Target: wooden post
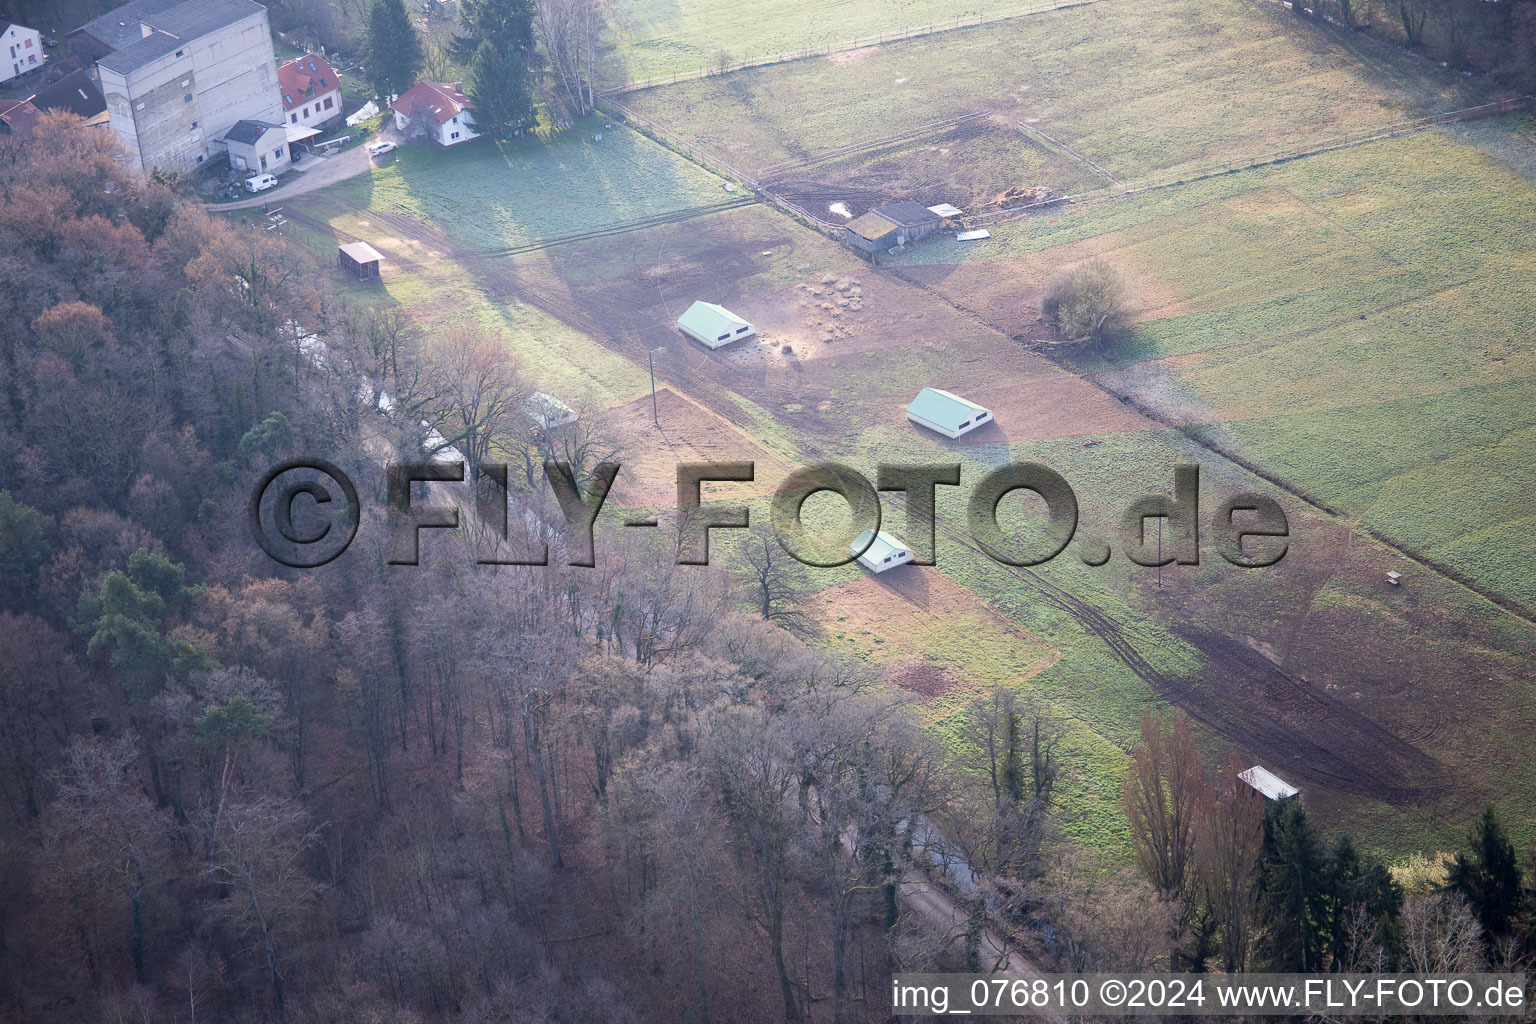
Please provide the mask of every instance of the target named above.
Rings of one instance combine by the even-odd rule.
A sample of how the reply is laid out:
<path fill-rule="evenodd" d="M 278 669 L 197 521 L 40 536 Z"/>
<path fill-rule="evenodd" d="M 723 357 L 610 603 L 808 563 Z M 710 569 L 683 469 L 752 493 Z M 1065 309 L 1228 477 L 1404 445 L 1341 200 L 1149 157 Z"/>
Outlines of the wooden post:
<path fill-rule="evenodd" d="M 653 401 L 653 418 L 655 423 L 659 428 L 659 410 L 657 402 L 654 373 L 654 363 L 653 354 L 648 351 L 648 362 L 650 370 L 651 386 Z"/>

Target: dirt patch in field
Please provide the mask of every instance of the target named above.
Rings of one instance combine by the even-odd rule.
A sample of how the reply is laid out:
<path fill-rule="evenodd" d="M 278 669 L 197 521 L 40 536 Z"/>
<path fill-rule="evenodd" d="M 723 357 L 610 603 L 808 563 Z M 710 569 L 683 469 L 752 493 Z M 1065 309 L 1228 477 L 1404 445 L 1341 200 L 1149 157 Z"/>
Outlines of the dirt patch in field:
<path fill-rule="evenodd" d="M 1154 429 L 1160 425 L 1142 416 L 1104 392 L 1078 377 L 1061 373 L 996 387 L 982 388 L 966 397 L 992 410 L 995 422 L 1011 442 L 1044 438 L 1086 436 Z"/>
<path fill-rule="evenodd" d="M 849 65 L 858 63 L 881 51 L 879 46 L 869 46 L 855 49 L 836 52 L 828 55 L 828 62 L 834 65 Z"/>
<path fill-rule="evenodd" d="M 964 686 L 964 681 L 956 672 L 947 666 L 938 664 L 921 655 L 914 654 L 899 658 L 888 663 L 880 678 L 884 684 L 913 694 L 923 699 L 932 699 L 945 696 Z"/>
<path fill-rule="evenodd" d="M 1041 195 L 1071 192 L 1090 183 L 1084 169 L 1030 142 L 1005 118 L 979 118 L 923 136 L 863 148 L 852 154 L 811 161 L 775 174 L 763 183 L 768 191 L 800 206 L 826 221 L 839 221 L 828 208 L 839 202 L 855 217 L 877 206 L 909 199 L 927 207 L 947 202 L 973 213 L 982 209 L 1009 208 L 1035 202 Z"/>
<path fill-rule="evenodd" d="M 757 465 L 755 482 L 704 486 L 706 501 L 713 486 L 728 488 L 732 496 L 748 497 L 768 493 L 793 469 L 787 461 L 769 452 L 715 413 L 665 387 L 657 391 L 655 417 L 650 394 L 603 412 L 604 424 L 622 444 L 622 469 L 614 485 L 614 497 L 620 504 L 670 507 L 676 505 L 676 471 L 679 463 L 700 462 L 751 461 Z"/>
<path fill-rule="evenodd" d="M 931 567 L 907 565 L 879 575 L 866 575 L 812 596 L 810 614 L 819 625 L 824 644 L 882 667 L 882 680 L 917 696 L 931 716 L 943 715 L 987 687 L 1020 684 L 1056 662 L 1060 652 L 1045 640 L 1021 629 Z"/>

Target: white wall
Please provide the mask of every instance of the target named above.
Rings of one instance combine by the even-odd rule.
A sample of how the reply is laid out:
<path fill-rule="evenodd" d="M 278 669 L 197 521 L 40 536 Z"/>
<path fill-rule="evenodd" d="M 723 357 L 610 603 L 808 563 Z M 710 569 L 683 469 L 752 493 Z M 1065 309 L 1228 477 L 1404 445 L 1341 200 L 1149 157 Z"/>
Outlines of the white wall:
<path fill-rule="evenodd" d="M 221 136 L 240 119 L 252 119 L 280 125 L 285 122 L 276 74 L 276 65 L 266 11 L 260 10 L 220 30 L 188 41 L 186 45 L 125 75 L 98 64 L 100 83 L 107 102 L 110 126 L 117 133 L 140 171 L 167 169 L 187 173 L 222 150 Z"/>
<path fill-rule="evenodd" d="M 478 137 L 480 133 L 474 131 L 472 113 L 466 111 L 444 123 L 438 127 L 437 141 L 442 145 L 449 146 L 460 144 Z"/>
<path fill-rule="evenodd" d="M 322 124 L 339 116 L 342 112 L 342 93 L 338 87 L 307 99 L 297 96 L 302 102 L 296 107 L 286 112 L 284 123 L 297 126 L 312 127 Z M 326 110 L 324 105 L 328 98 L 332 106 Z"/>
<path fill-rule="evenodd" d="M 42 69 L 45 63 L 41 32 L 12 23 L 0 38 L 0 82 L 5 82 L 27 72 Z"/>

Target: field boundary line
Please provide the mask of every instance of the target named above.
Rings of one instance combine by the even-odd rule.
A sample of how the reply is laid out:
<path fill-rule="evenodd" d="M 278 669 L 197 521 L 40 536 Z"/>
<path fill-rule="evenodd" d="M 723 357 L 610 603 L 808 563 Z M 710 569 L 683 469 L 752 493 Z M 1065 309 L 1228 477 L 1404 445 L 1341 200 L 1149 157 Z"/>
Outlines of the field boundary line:
<path fill-rule="evenodd" d="M 971 112 L 901 132 L 891 136 L 828 150 L 804 158 L 783 161 L 760 168 L 757 173 L 762 178 L 778 176 L 787 172 L 807 168 L 823 163 L 920 139 L 926 136 L 991 116 L 990 110 L 977 110 Z"/>
<path fill-rule="evenodd" d="M 1017 129 L 1027 137 L 1032 139 L 1049 151 L 1058 152 L 1114 185 L 1120 180 L 1115 175 L 1077 151 L 1037 128 L 1023 122 L 1016 122 Z"/>
<path fill-rule="evenodd" d="M 971 218 L 980 223 L 988 223 L 1047 207 L 1065 204 L 1087 204 L 1132 197 L 1163 189 L 1197 182 L 1230 174 L 1284 163 L 1414 134 L 1454 124 L 1486 119 L 1529 108 L 1536 96 L 1520 95 L 1457 110 L 1443 112 L 1374 128 L 1355 134 L 1336 136 L 1325 143 L 1221 163 L 1213 163 L 1175 174 L 1145 179 L 1119 187 L 1099 189 L 1045 200 L 1023 206 L 978 214 Z"/>
<path fill-rule="evenodd" d="M 1381 545 L 1451 583 L 1457 585 L 1520 620 L 1536 626 L 1536 612 L 1512 598 L 1490 591 L 1452 567 L 1443 564 L 1429 555 L 1388 536 L 1364 521 L 1361 516 L 1336 507 L 1272 471 L 1195 432 L 1199 424 L 1180 424 L 1137 400 L 1134 396 L 1108 386 L 1095 374 L 1084 374 L 1053 354 L 1050 346 L 1030 346 L 1032 350 L 1074 377 L 1083 381 L 1159 427 L 1176 432 L 1198 447 L 1278 488 L 1327 517 L 1366 535 Z M 920 279 L 902 272 L 902 266 L 886 264 L 885 268 L 901 281 L 921 290 L 992 331 L 1012 340 L 1010 335 L 984 314 L 930 287 Z"/>
<path fill-rule="evenodd" d="M 751 203 L 767 200 L 814 229 L 825 232 L 836 226 L 817 217 L 804 208 L 762 187 L 756 177 L 750 175 L 682 138 L 675 132 L 638 113 L 622 103 L 605 96 L 600 103 L 619 113 L 628 124 L 657 143 L 723 177 L 741 182 L 753 193 Z M 751 205 L 741 201 L 740 206 Z"/>
<path fill-rule="evenodd" d="M 740 71 L 783 64 L 936 35 L 969 28 L 1087 6 L 1109 0 L 1056 0 L 967 18 L 962 16 L 951 21 L 933 22 L 918 28 L 909 28 L 900 32 L 884 33 L 824 46 L 781 51 L 776 54 L 715 68 L 702 67 L 696 71 L 679 74 L 653 76 L 642 81 L 630 80 L 620 85 L 600 90 L 599 95 L 605 97 L 618 96 L 662 86 L 726 75 Z"/>

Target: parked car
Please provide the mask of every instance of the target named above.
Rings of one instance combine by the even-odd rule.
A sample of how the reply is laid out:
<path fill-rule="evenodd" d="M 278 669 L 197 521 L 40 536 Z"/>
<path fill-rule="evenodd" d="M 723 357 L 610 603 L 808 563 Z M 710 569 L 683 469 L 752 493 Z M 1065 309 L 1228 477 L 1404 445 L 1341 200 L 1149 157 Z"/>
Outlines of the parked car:
<path fill-rule="evenodd" d="M 247 179 L 245 185 L 247 192 L 258 193 L 274 187 L 278 184 L 278 180 L 273 174 L 260 174 Z"/>
<path fill-rule="evenodd" d="M 372 144 L 369 148 L 370 155 L 376 157 L 385 155 L 395 151 L 398 145 L 392 141 L 382 140 Z"/>

